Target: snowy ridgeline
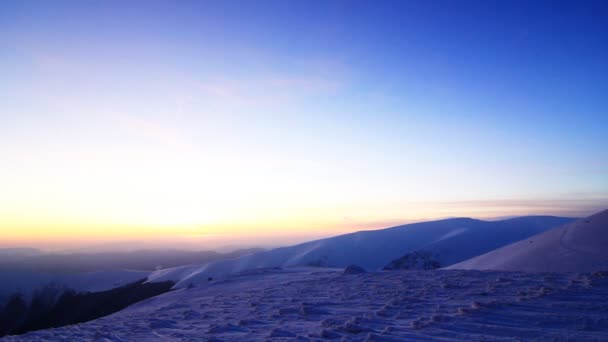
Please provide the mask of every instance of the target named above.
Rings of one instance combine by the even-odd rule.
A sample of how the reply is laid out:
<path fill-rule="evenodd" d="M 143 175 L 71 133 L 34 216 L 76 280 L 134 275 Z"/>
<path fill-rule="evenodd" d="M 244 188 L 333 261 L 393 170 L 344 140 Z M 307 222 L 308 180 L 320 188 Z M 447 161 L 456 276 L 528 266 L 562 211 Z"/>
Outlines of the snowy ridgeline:
<path fill-rule="evenodd" d="M 218 340 L 227 341 L 296 339 L 306 341 L 328 338 L 334 339 L 400 341 L 423 340 L 506 340 L 608 340 L 608 272 L 577 274 L 538 273 L 532 274 L 489 271 L 387 271 L 346 275 L 337 270 L 302 268 L 281 270 L 277 268 L 251 271 L 168 293 L 143 301 L 113 315 L 86 323 L 30 333 L 17 337 L 7 337 L 4 341 L 117 341 Z"/>
<path fill-rule="evenodd" d="M 230 259 L 262 250 L 252 249 L 238 250 L 228 253 L 222 253 L 207 251 L 182 251 L 169 249 L 161 250 L 139 250 L 127 252 L 62 253 L 47 253 L 29 248 L 0 248 L 0 309 L 8 297 L 16 293 L 20 293 L 27 302 L 33 293 L 42 289 L 51 287 L 69 289 L 79 292 L 93 292 L 102 291 L 121 286 L 146 278 L 152 270 L 190 264 L 199 264 L 222 259 Z"/>
<path fill-rule="evenodd" d="M 254 253 L 235 253 L 236 258 L 226 258 L 222 260 L 195 265 L 170 268 L 155 272 L 119 270 L 92 272 L 51 273 L 16 269 L 0 270 L 0 307 L 13 293 L 21 293 L 27 302 L 35 291 L 48 286 L 63 287 L 80 292 L 92 292 L 106 290 L 131 283 L 146 277 L 155 282 L 168 281 L 179 282 L 178 287 L 187 286 L 191 283 L 204 282 L 210 277 L 220 277 L 250 269 L 269 267 L 302 266 L 331 267 L 344 267 L 350 264 L 357 264 L 368 270 L 378 270 L 402 257 L 406 262 L 397 262 L 396 267 L 411 269 L 443 267 L 465 260 L 568 222 L 574 219 L 545 216 L 533 216 L 499 221 L 485 221 L 461 218 L 411 224 L 379 230 L 358 232 L 271 250 Z M 35 251 L 23 250 L 14 252 L 41 257 Z M 422 260 L 428 255 L 432 260 Z"/>
<path fill-rule="evenodd" d="M 176 288 L 186 287 L 191 284 L 204 283 L 209 277 L 216 278 L 250 269 L 274 267 L 306 266 L 325 267 L 345 267 L 350 264 L 356 264 L 368 270 L 378 270 L 387 267 L 411 269 L 434 268 L 448 266 L 482 254 L 566 223 L 571 222 L 575 219 L 546 216 L 530 216 L 498 221 L 485 221 L 466 218 L 458 218 L 411 224 L 379 230 L 357 232 L 252 254 L 233 259 L 213 262 L 202 265 L 183 266 L 154 272 L 149 277 L 150 281 L 172 281 L 177 283 Z"/>
<path fill-rule="evenodd" d="M 608 270 L 608 209 L 589 217 L 542 233 L 471 259 L 448 267 L 448 269 L 506 270 L 513 271 L 544 272 L 590 272 L 598 270 Z"/>

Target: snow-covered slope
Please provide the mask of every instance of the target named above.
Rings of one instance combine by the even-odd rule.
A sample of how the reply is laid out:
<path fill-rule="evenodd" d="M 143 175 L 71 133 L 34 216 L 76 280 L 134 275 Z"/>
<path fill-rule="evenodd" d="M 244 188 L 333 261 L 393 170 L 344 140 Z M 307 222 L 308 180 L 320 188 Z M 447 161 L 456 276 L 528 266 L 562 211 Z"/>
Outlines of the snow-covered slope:
<path fill-rule="evenodd" d="M 606 273 L 584 274 L 552 274 L 463 271 L 391 271 L 346 275 L 340 271 L 309 269 L 261 269 L 231 276 L 221 281 L 212 281 L 199 286 L 166 293 L 133 305 L 115 314 L 85 323 L 31 332 L 21 336 L 7 337 L 1 341 L 262 341 L 317 341 L 321 340 L 368 341 L 608 341 L 608 278 Z"/>
<path fill-rule="evenodd" d="M 485 221 L 466 218 L 458 218 L 411 224 L 379 230 L 358 232 L 257 253 L 235 259 L 218 261 L 198 266 L 185 266 L 153 272 L 148 279 L 152 281 L 162 281 L 169 280 L 177 283 L 178 288 L 207 281 L 209 277 L 216 278 L 245 270 L 268 267 L 288 266 L 344 267 L 350 264 L 356 264 L 368 270 L 378 270 L 393 260 L 413 251 L 420 250 L 429 251 L 437 257 L 442 266 L 449 265 L 465 260 L 573 220 L 574 219 L 546 216 L 532 216 L 498 221 Z"/>
<path fill-rule="evenodd" d="M 536 272 L 590 272 L 600 270 L 608 270 L 608 209 L 592 216 L 545 232 L 490 252 L 460 263 L 447 267 L 451 269 L 505 270 Z"/>

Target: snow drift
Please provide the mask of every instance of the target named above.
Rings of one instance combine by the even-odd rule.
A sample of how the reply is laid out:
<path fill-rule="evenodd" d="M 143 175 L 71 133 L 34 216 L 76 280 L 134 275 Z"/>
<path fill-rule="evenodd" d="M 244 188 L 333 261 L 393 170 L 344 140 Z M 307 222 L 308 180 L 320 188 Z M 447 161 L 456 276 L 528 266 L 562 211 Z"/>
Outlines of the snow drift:
<path fill-rule="evenodd" d="M 502 270 L 536 272 L 590 272 L 602 270 L 608 270 L 608 209 L 589 217 L 545 232 L 490 252 L 460 263 L 447 267 L 451 269 Z"/>

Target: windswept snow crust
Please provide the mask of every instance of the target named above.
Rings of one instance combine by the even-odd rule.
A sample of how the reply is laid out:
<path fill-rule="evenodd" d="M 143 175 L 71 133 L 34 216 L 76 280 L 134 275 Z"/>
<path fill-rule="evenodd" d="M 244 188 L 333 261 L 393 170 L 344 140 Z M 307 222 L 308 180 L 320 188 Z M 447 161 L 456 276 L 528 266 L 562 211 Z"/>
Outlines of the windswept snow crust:
<path fill-rule="evenodd" d="M 186 266 L 158 271 L 150 274 L 149 281 L 174 281 L 178 289 L 192 284 L 205 283 L 209 277 L 216 278 L 251 269 L 274 267 L 309 266 L 322 267 L 338 267 L 343 268 L 353 263 L 371 271 L 380 269 L 394 260 L 414 251 L 422 251 L 430 253 L 441 266 L 450 265 L 470 258 L 574 220 L 575 219 L 546 216 L 531 216 L 499 221 L 485 221 L 466 218 L 458 218 L 411 224 L 379 230 L 358 232 L 257 253 L 230 260 L 223 260 L 198 266 Z"/>
<path fill-rule="evenodd" d="M 545 232 L 449 267 L 448 269 L 505 270 L 535 272 L 588 272 L 608 270 L 608 209 L 587 218 Z"/>
<path fill-rule="evenodd" d="M 523 340 L 556 340 L 593 341 L 608 340 L 608 274 L 600 272 L 589 274 L 550 274 L 485 271 L 391 271 L 343 275 L 341 270 L 298 268 L 294 269 L 259 269 L 164 294 L 133 305 L 115 314 L 86 323 L 33 332 L 20 336 L 6 338 L 1 341 L 220 341 L 275 341 L 288 340 L 311 341 L 326 339 L 399 341 L 476 340 L 506 341 Z"/>

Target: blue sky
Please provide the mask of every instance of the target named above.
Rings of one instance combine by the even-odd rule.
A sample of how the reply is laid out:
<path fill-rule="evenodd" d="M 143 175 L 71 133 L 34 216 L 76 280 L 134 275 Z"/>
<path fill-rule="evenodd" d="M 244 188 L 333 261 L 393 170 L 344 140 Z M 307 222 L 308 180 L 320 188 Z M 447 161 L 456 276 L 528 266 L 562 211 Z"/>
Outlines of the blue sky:
<path fill-rule="evenodd" d="M 66 239 L 155 238 L 168 235 L 222 240 L 237 236 L 299 236 L 372 228 L 406 221 L 451 216 L 489 217 L 530 214 L 585 215 L 608 205 L 608 3 L 599 1 L 72 1 L 2 1 L 0 7 L 0 155 L 5 162 L 1 175 L 0 226 L 21 229 L 7 239 L 20 242 L 36 235 L 45 241 Z"/>

